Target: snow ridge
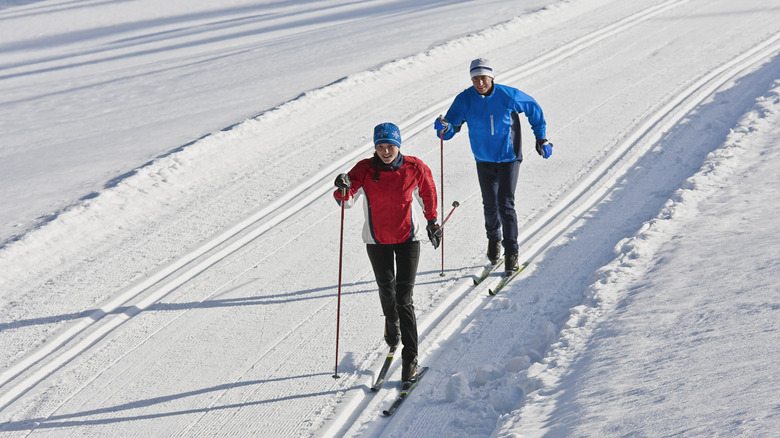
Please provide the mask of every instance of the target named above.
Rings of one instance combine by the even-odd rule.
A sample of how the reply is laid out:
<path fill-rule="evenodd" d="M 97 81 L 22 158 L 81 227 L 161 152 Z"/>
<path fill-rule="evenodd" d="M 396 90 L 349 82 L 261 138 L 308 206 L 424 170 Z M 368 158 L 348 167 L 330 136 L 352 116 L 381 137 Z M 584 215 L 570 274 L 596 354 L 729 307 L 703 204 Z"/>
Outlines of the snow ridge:
<path fill-rule="evenodd" d="M 291 141 L 294 136 L 278 133 L 280 123 L 299 117 L 312 118 L 311 111 L 314 107 L 317 114 L 330 114 L 330 119 L 340 112 L 337 108 L 355 105 L 354 97 L 362 95 L 355 90 L 368 89 L 397 81 L 399 75 L 410 76 L 442 68 L 443 61 L 452 54 L 484 44 L 488 40 L 500 40 L 510 35 L 532 33 L 539 22 L 551 15 L 558 21 L 568 18 L 564 12 L 573 1 L 563 0 L 535 13 L 513 19 L 475 34 L 449 41 L 429 51 L 390 62 L 375 69 L 354 74 L 321 88 L 305 92 L 297 98 L 249 119 L 180 147 L 113 181 L 102 190 L 87 197 L 77 204 L 52 215 L 51 219 L 23 235 L 0 246 L 0 288 L 6 285 L 13 291 L 12 279 L 35 275 L 27 270 L 34 266 L 37 272 L 47 272 L 56 266 L 64 264 L 96 243 L 119 238 L 122 233 L 144 227 L 151 217 L 174 208 L 172 200 L 195 195 L 209 178 L 220 181 L 227 175 L 236 175 L 242 172 L 258 172 L 241 165 L 265 154 L 273 154 L 264 161 L 273 162 L 274 155 L 290 155 L 286 152 L 257 146 L 257 142 Z M 330 172 L 370 150 L 370 141 L 338 158 L 338 166 L 328 166 Z M 411 136 L 428 125 L 420 123 L 420 118 L 430 116 L 428 109 L 400 127 L 411 128 L 405 137 Z M 448 100 L 434 104 L 434 111 L 444 107 Z M 370 100 L 367 92 L 363 94 L 366 105 Z"/>
<path fill-rule="evenodd" d="M 751 156 L 753 139 L 773 128 L 780 113 L 780 81 L 776 81 L 774 87 L 766 96 L 759 98 L 755 108 L 743 116 L 721 147 L 709 154 L 700 171 L 688 179 L 667 203 L 655 218 L 645 223 L 635 236 L 623 240 L 615 247 L 616 259 L 597 271 L 595 281 L 584 293 L 585 300 L 582 305 L 572 308 L 570 317 L 563 327 L 558 338 L 551 346 L 543 361 L 528 368 L 528 378 L 539 384 L 535 391 L 529 392 L 523 405 L 500 420 L 493 437 L 528 436 L 540 436 L 560 394 L 558 386 L 572 364 L 587 346 L 595 328 L 608 318 L 636 281 L 646 275 L 655 263 L 659 249 L 670 241 L 681 226 L 696 219 L 699 204 L 713 196 L 730 183 L 732 176 L 761 158 Z"/>

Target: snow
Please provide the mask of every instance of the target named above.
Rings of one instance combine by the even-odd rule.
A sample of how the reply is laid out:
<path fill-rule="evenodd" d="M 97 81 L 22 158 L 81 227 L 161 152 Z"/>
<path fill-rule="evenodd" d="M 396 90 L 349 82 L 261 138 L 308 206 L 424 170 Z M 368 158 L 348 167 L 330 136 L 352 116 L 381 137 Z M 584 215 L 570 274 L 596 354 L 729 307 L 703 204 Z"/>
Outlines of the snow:
<path fill-rule="evenodd" d="M 656 217 L 644 225 L 638 234 L 619 243 L 617 258 L 597 272 L 599 277 L 586 292 L 586 304 L 574 309 L 545 361 L 533 373 L 535 378 L 556 383 L 533 395 L 516 418 L 507 418 L 496 436 L 541 436 L 622 435 L 638 431 L 652 431 L 655 435 L 718 436 L 771 436 L 777 429 L 778 407 L 774 394 L 778 379 L 773 367 L 777 357 L 771 346 L 778 333 L 775 313 L 780 307 L 777 296 L 780 254 L 775 240 L 766 236 L 774 229 L 778 210 L 776 203 L 778 172 L 770 163 L 778 157 L 780 87 L 776 87 L 750 113 L 746 114 L 721 147 L 709 154 L 701 169 L 678 189 Z"/>
<path fill-rule="evenodd" d="M 776 222 L 780 185 L 776 163 L 780 150 L 780 11 L 772 0 L 681 0 L 373 1 L 148 1 L 0 1 L 0 129 L 0 201 L 0 436 L 289 436 L 773 436 L 780 424 L 777 384 L 780 257 Z M 431 368 L 413 395 L 390 419 L 380 416 L 398 391 L 399 362 L 391 366 L 389 382 L 376 394 L 368 389 L 385 356 L 381 315 L 371 268 L 360 240 L 361 209 L 346 214 L 338 357 L 335 352 L 339 210 L 330 195 L 333 177 L 370 153 L 372 126 L 390 120 L 402 127 L 402 153 L 420 157 L 432 167 L 438 185 L 444 165 L 444 216 L 455 199 L 461 203 L 446 226 L 443 277 L 441 253 L 425 243 L 415 293 L 422 363 Z M 555 152 L 545 161 L 527 147 L 518 189 L 522 257 L 530 266 L 495 298 L 487 295 L 497 276 L 474 288 L 471 280 L 485 262 L 481 204 L 466 133 L 446 143 L 443 164 L 431 123 L 468 84 L 467 63 L 479 55 L 494 60 L 498 81 L 532 94 L 543 106 Z"/>

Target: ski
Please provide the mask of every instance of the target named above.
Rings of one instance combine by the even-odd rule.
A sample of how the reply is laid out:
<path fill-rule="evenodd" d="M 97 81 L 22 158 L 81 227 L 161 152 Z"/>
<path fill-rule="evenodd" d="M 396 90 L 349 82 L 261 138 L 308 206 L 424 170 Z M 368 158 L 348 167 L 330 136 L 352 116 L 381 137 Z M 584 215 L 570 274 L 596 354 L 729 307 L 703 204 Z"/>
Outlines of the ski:
<path fill-rule="evenodd" d="M 385 359 L 383 365 L 378 374 L 376 380 L 374 384 L 370 389 L 373 391 L 378 391 L 383 384 L 389 368 L 393 360 L 396 347 L 391 347 L 388 354 Z"/>
<path fill-rule="evenodd" d="M 391 416 L 400 406 L 412 391 L 416 388 L 420 381 L 427 371 L 429 367 L 420 368 L 416 377 L 408 385 L 405 383 L 403 388 L 398 396 L 389 408 L 383 411 L 384 416 Z"/>
<path fill-rule="evenodd" d="M 494 264 L 489 263 L 484 266 L 482 271 L 478 277 L 474 279 L 474 286 L 478 285 L 488 277 L 490 276 L 492 272 L 496 270 L 497 268 L 503 264 L 505 258 L 502 258 Z"/>
<path fill-rule="evenodd" d="M 489 294 L 494 297 L 498 293 L 513 279 L 528 266 L 529 262 L 525 261 L 519 268 L 519 269 L 510 275 L 503 278 L 501 280 L 495 288 L 489 290 Z"/>

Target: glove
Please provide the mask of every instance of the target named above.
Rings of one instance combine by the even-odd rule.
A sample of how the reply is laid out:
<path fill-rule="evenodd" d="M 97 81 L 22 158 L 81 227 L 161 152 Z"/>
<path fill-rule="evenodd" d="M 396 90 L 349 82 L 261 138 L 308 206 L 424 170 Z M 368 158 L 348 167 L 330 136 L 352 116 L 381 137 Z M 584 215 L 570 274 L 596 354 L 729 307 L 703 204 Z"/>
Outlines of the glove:
<path fill-rule="evenodd" d="M 449 123 L 444 117 L 440 115 L 436 120 L 434 123 L 434 127 L 437 132 L 439 136 L 444 133 L 448 132 L 450 128 L 450 124 Z"/>
<path fill-rule="evenodd" d="M 347 173 L 342 173 L 337 176 L 334 183 L 337 188 L 344 190 L 348 190 L 351 186 L 351 182 L 349 177 Z"/>
<path fill-rule="evenodd" d="M 426 229 L 430 241 L 435 250 L 439 246 L 441 239 L 441 227 L 437 224 L 435 220 L 429 220 Z"/>
<path fill-rule="evenodd" d="M 542 158 L 548 159 L 552 154 L 553 143 L 549 143 L 547 139 L 538 139 L 536 142 L 536 150 Z"/>

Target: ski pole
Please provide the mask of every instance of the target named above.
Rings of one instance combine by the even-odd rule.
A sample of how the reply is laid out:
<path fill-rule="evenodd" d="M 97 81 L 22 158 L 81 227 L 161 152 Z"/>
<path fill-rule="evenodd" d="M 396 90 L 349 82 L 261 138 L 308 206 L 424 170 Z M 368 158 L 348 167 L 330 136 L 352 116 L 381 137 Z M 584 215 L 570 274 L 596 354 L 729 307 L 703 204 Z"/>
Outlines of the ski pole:
<path fill-rule="evenodd" d="M 459 206 L 459 202 L 457 201 L 453 201 L 452 206 L 453 207 L 449 213 L 440 226 L 440 230 L 441 230 L 449 219 L 452 214 L 457 207 Z"/>
<path fill-rule="evenodd" d="M 341 203 L 340 237 L 339 252 L 338 284 L 337 301 L 336 341 L 336 350 L 335 369 L 333 377 L 335 379 L 341 378 L 338 374 L 338 360 L 340 317 L 341 288 L 342 284 L 342 271 L 343 249 L 344 218 L 345 205 L 346 201 L 346 189 L 341 189 L 342 198 Z"/>
<path fill-rule="evenodd" d="M 440 184 L 442 212 L 444 211 L 444 152 L 443 154 L 444 143 L 443 136 L 444 134 L 443 129 L 440 133 L 440 168 L 441 166 L 440 175 Z M 441 260 L 441 271 L 440 276 L 445 276 L 444 267 L 444 245 L 443 230 L 440 230 Z M 441 118 L 442 116 L 438 116 Z"/>
<path fill-rule="evenodd" d="M 444 226 L 454 211 L 459 205 L 458 201 L 454 201 L 452 205 L 452 209 L 439 227 L 439 228 L 436 232 L 436 236 L 440 238 L 441 238 L 443 231 L 442 231 Z"/>

